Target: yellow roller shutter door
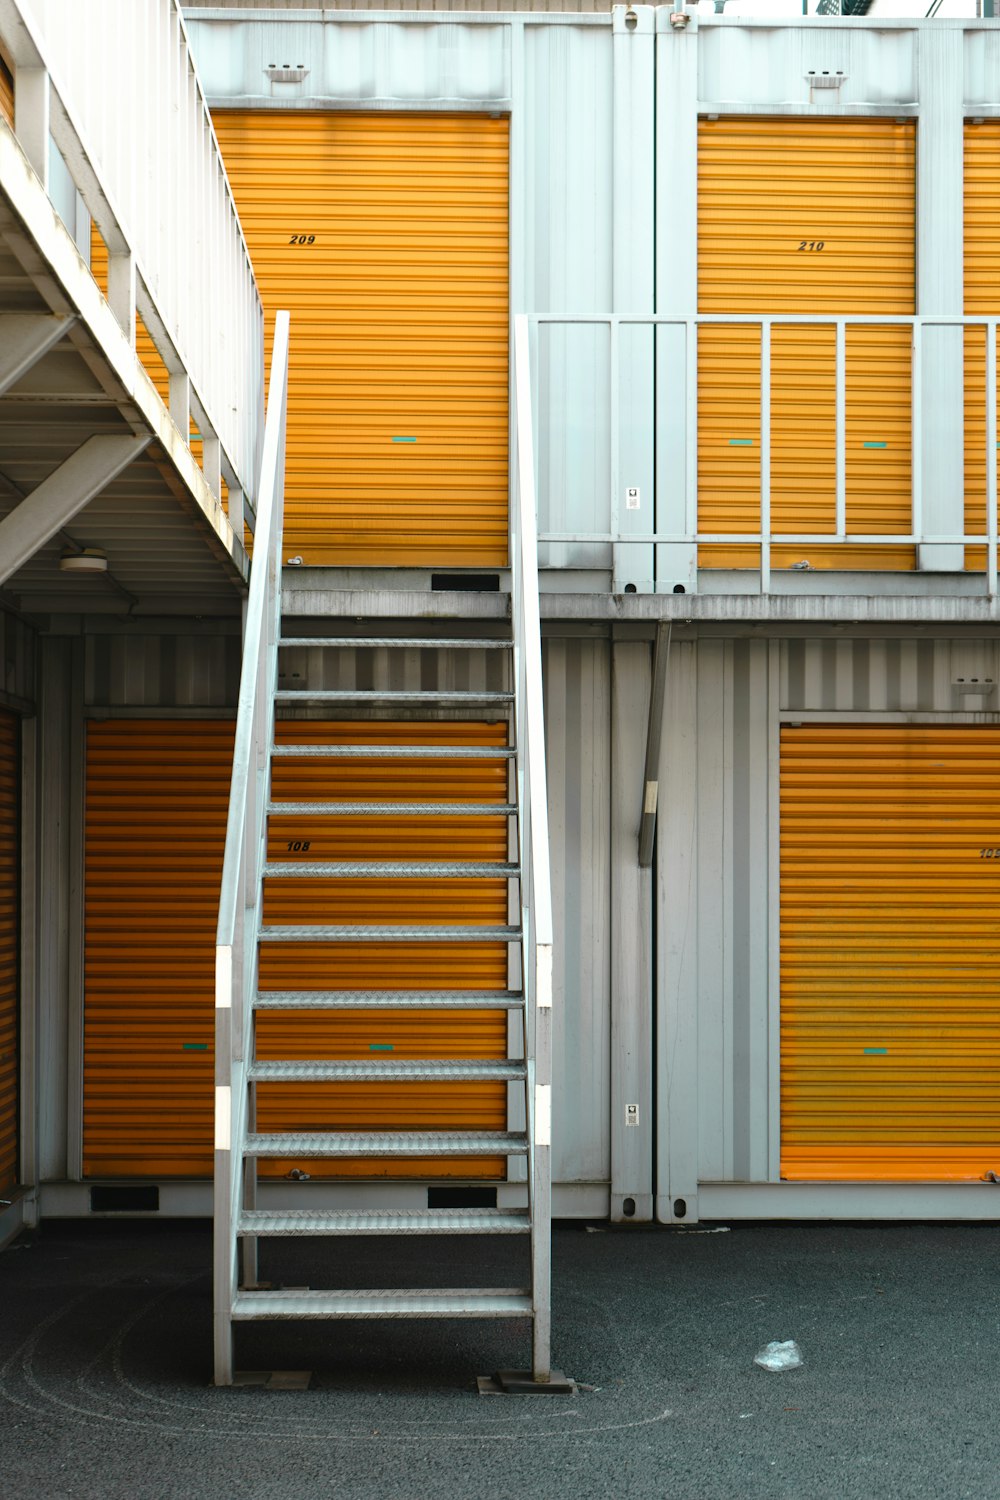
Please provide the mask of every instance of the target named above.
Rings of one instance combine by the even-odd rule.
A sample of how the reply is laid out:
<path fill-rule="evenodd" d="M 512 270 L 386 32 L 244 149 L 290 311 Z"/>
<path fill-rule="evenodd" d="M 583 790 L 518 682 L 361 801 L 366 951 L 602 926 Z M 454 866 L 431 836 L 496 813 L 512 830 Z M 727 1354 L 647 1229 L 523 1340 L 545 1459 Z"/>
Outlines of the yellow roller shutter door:
<path fill-rule="evenodd" d="M 20 798 L 20 723 L 14 715 L 0 709 L 0 1194 L 10 1188 L 18 1179 L 19 1059 L 18 1055 L 20 876 L 19 804 Z"/>
<path fill-rule="evenodd" d="M 212 1174 L 214 946 L 233 745 L 233 723 L 200 721 L 115 721 L 87 726 L 85 866 L 85 1020 L 84 1171 L 87 1176 L 189 1176 Z"/>
<path fill-rule="evenodd" d="M 506 562 L 508 403 L 508 121 L 476 115 L 352 114 L 259 111 L 216 113 L 214 120 L 264 302 L 269 349 L 275 309 L 291 310 L 284 551 L 310 564 L 499 566 Z"/>
<path fill-rule="evenodd" d="M 704 313 L 909 315 L 914 311 L 915 137 L 913 124 L 884 119 L 801 120 L 729 118 L 699 122 L 699 310 Z M 908 329 L 875 326 L 848 330 L 846 356 L 846 495 L 848 532 L 910 533 L 910 339 Z M 771 509 L 773 531 L 821 533 L 835 529 L 835 341 L 833 329 L 805 325 L 774 329 L 772 352 Z M 760 534 L 760 330 L 725 324 L 699 330 L 699 528 L 703 531 Z M 779 546 L 772 557 L 778 567 L 806 560 L 814 567 L 913 568 L 912 547 L 834 548 L 810 543 Z M 730 544 L 701 548 L 701 567 L 757 567 L 759 547 Z"/>
<path fill-rule="evenodd" d="M 233 725 L 227 723 L 119 721 L 91 725 L 88 736 L 86 846 L 85 1171 L 88 1176 L 197 1176 L 211 1173 L 214 940 L 229 783 Z M 258 1020 L 260 1057 L 366 1058 L 390 1049 L 396 1058 L 506 1056 L 506 1012 L 430 1010 L 264 1013 Z M 507 949 L 501 944 L 262 945 L 262 989 L 504 989 Z M 257 1116 L 263 1129 L 410 1128 L 506 1128 L 505 1085 L 481 1083 L 376 1086 L 260 1085 Z M 283 882 L 265 892 L 266 921 L 502 924 L 506 919 L 506 883 L 474 880 L 324 881 L 306 879 Z M 272 819 L 271 857 L 345 860 L 379 857 L 379 850 L 402 859 L 505 859 L 507 821 L 501 816 L 468 818 L 408 817 L 371 819 Z M 280 799 L 505 800 L 506 761 L 282 760 L 276 763 L 274 789 Z M 278 725 L 279 740 L 301 743 L 504 744 L 506 726 L 485 724 L 301 723 Z M 296 1166 L 316 1175 L 500 1177 L 506 1164 L 493 1158 L 455 1161 L 261 1163 L 262 1172 L 280 1176 Z"/>
<path fill-rule="evenodd" d="M 783 729 L 781 765 L 781 1173 L 788 1180 L 975 1180 L 1000 1168 L 1000 926 L 1000 726 L 816 726 Z"/>
<path fill-rule="evenodd" d="M 964 307 L 967 315 L 1000 316 L 1000 120 L 989 120 L 965 125 L 964 190 Z M 970 329 L 966 332 L 965 359 L 965 525 L 968 533 L 985 534 L 986 527 L 985 331 Z M 985 569 L 985 547 L 967 548 L 966 567 L 979 570 Z"/>
<path fill-rule="evenodd" d="M 14 80 L 12 72 L 4 61 L 0 57 L 0 118 L 3 118 L 12 129 L 14 128 Z"/>

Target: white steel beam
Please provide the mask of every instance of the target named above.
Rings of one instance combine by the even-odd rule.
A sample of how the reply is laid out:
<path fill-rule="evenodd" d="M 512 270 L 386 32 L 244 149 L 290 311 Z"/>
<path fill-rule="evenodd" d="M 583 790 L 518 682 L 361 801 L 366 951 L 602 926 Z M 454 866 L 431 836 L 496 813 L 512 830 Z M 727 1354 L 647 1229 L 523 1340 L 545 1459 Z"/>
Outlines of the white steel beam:
<path fill-rule="evenodd" d="M 69 317 L 62 317 L 33 313 L 2 313 L 0 317 L 0 396 L 30 371 L 34 364 L 59 342 L 76 319 Z"/>
<path fill-rule="evenodd" d="M 965 58 L 963 32 L 943 29 L 932 33 L 928 27 L 919 34 L 917 55 L 920 114 L 917 184 L 916 313 L 960 318 L 963 312 L 963 186 Z M 963 335 L 961 327 L 930 327 L 914 330 L 913 414 L 915 533 L 935 537 L 962 535 L 964 530 L 963 367 Z M 933 542 L 918 545 L 919 570 L 960 572 L 964 565 L 964 548 L 957 543 Z"/>
<path fill-rule="evenodd" d="M 697 314 L 697 142 L 698 120 L 698 19 L 693 13 L 686 29 L 670 26 L 668 7 L 657 8 L 656 123 L 656 310 L 682 319 Z M 691 535 L 697 530 L 697 336 L 694 324 L 657 327 L 656 332 L 656 529 L 660 534 Z M 697 548 L 690 540 L 656 544 L 656 590 L 661 593 L 697 591 Z"/>
<path fill-rule="evenodd" d="M 138 436 L 96 436 L 89 439 L 0 523 L 0 583 L 7 580 L 84 507 L 139 456 L 151 441 L 151 433 Z"/>
<path fill-rule="evenodd" d="M 48 71 L 41 67 L 18 67 L 16 71 L 15 98 L 15 132 L 20 146 L 46 191 L 49 185 L 50 147 L 50 87 Z"/>
<path fill-rule="evenodd" d="M 613 6 L 613 145 L 614 155 L 612 229 L 613 311 L 620 314 L 651 314 L 654 310 L 654 212 L 650 186 L 655 170 L 655 10 L 654 6 Z M 654 523 L 654 329 L 647 324 L 611 325 L 612 473 L 611 528 L 616 537 L 613 552 L 613 591 L 653 592 L 653 548 L 649 543 L 624 540 L 634 533 L 649 533 Z"/>

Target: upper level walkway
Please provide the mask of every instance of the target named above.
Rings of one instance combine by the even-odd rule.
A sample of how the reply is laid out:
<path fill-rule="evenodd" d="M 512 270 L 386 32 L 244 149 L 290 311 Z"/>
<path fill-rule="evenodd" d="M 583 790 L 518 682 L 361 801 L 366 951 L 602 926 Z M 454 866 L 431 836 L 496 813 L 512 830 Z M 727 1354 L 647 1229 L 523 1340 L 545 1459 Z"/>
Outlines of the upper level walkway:
<path fill-rule="evenodd" d="M 48 0 L 0 0 L 0 581 L 3 599 L 30 614 L 61 612 L 115 615 L 238 612 L 248 568 L 244 526 L 252 527 L 263 387 L 263 319 L 250 262 L 176 0 L 76 0 L 71 7 Z"/>

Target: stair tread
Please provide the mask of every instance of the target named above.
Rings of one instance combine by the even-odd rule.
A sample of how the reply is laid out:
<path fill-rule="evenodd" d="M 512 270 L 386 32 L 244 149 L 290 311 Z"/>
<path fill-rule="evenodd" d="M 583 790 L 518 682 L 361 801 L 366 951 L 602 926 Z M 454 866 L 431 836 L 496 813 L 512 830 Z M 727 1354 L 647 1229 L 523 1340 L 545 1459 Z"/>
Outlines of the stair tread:
<path fill-rule="evenodd" d="M 370 702 L 407 703 L 513 703 L 514 694 L 508 691 L 486 690 L 415 690 L 278 688 L 275 693 L 275 702 Z"/>
<path fill-rule="evenodd" d="M 255 1009 L 328 1009 L 351 1008 L 365 1009 L 400 1008 L 451 1008 L 458 1009 L 523 1008 L 525 998 L 518 992 L 450 991 L 278 991 L 257 993 Z"/>
<path fill-rule="evenodd" d="M 259 937 L 262 942 L 476 942 L 506 942 L 520 940 L 521 928 L 512 926 L 492 927 L 473 925 L 316 925 L 264 925 L 259 930 Z"/>
<path fill-rule="evenodd" d="M 246 1137 L 246 1155 L 271 1158 L 491 1156 L 524 1154 L 528 1148 L 527 1135 L 516 1132 L 435 1131 L 414 1132 L 409 1131 L 287 1132 L 253 1132 Z"/>
<path fill-rule="evenodd" d="M 344 1317 L 450 1317 L 531 1316 L 533 1310 L 530 1292 L 519 1288 L 420 1289 L 317 1290 L 297 1289 L 240 1292 L 233 1298 L 232 1318 L 243 1321 L 262 1319 Z"/>
<path fill-rule="evenodd" d="M 278 861 L 266 863 L 264 869 L 265 878 L 364 878 L 368 876 L 381 879 L 390 876 L 398 878 L 513 878 L 520 874 L 520 867 L 513 863 L 438 862 L 372 861 L 338 862 L 291 862 Z"/>
<path fill-rule="evenodd" d="M 335 1060 L 255 1060 L 248 1064 L 248 1077 L 255 1081 L 309 1081 L 362 1080 L 380 1082 L 409 1079 L 482 1080 L 511 1081 L 525 1079 L 527 1067 L 523 1061 L 506 1059 L 397 1059 L 382 1055 L 368 1059 Z"/>
<path fill-rule="evenodd" d="M 417 745 L 410 746 L 392 745 L 354 745 L 332 746 L 308 744 L 275 744 L 272 748 L 272 755 L 286 757 L 345 758 L 368 758 L 475 759 L 513 758 L 517 752 L 508 746 Z"/>
<path fill-rule="evenodd" d="M 506 803 L 438 802 L 415 802 L 393 801 L 365 802 L 360 801 L 332 802 L 293 801 L 268 803 L 268 814 L 279 816 L 320 815 L 355 816 L 510 816 L 517 812 L 516 804 Z"/>
<path fill-rule="evenodd" d="M 276 1235 L 407 1234 L 419 1235 L 443 1233 L 525 1233 L 530 1231 L 530 1216 L 526 1210 L 493 1208 L 480 1209 L 350 1210 L 337 1209 L 319 1210 L 243 1211 L 238 1222 L 238 1234 Z"/>
<path fill-rule="evenodd" d="M 361 647 L 368 649 L 400 648 L 405 649 L 492 649 L 511 650 L 511 639 L 495 638 L 401 637 L 382 636 L 369 638 L 359 637 L 284 637 L 279 640 L 279 648 L 328 648 L 349 649 Z"/>

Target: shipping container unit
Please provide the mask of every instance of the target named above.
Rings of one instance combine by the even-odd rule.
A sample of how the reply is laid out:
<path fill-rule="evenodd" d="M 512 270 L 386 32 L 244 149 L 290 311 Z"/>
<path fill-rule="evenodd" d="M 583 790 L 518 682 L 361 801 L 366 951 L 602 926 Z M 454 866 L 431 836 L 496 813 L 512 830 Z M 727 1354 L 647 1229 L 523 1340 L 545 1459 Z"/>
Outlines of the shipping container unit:
<path fill-rule="evenodd" d="M 511 501 L 524 396 L 512 357 L 511 320 L 525 317 L 536 447 L 546 752 L 554 914 L 552 1164 L 555 1215 L 686 1223 L 745 1217 L 993 1218 L 1000 1124 L 988 1074 L 997 1031 L 998 725 L 996 263 L 1000 216 L 1000 32 L 988 23 L 738 18 L 640 5 L 607 11 L 379 11 L 187 4 L 184 22 L 260 295 L 260 347 L 270 361 L 278 312 L 291 311 L 283 544 L 283 691 L 344 695 L 283 704 L 277 729 L 264 929 L 405 928 L 406 941 L 263 937 L 260 976 L 258 1128 L 288 1143 L 258 1166 L 261 1211 L 527 1205 L 525 1164 L 502 1141 L 523 1129 L 523 1088 L 504 1072 L 518 1026 L 511 804 L 515 745 L 506 710 Z M 212 1213 L 216 937 L 239 683 L 250 510 L 142 297 L 129 321 L 140 361 L 176 432 L 106 530 L 71 529 L 85 545 L 145 548 L 142 585 L 88 599 L 57 570 L 62 542 L 0 598 L 11 645 L 0 707 L 0 1197 L 24 1188 L 34 1215 Z M 407 1157 L 310 1155 L 302 1139 L 320 1130 L 475 1136 L 491 1146 Z M 64 207 L 93 296 L 116 295 L 117 240 Z M 140 506 L 171 485 L 188 515 L 168 554 Z M 0 118 L 17 122 L 17 58 L 0 65 Z M 0 422 L 0 473 L 19 452 L 14 401 Z M 83 440 L 66 396 L 45 431 Z M 373 1086 L 369 1070 L 386 1061 L 415 1069 Z M 365 873 L 367 861 L 421 865 L 419 873 Z M 419 1071 L 434 1060 L 457 1070 L 447 1083 Z"/>

